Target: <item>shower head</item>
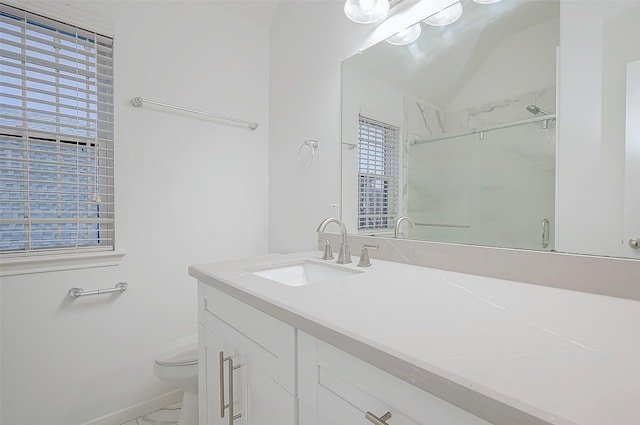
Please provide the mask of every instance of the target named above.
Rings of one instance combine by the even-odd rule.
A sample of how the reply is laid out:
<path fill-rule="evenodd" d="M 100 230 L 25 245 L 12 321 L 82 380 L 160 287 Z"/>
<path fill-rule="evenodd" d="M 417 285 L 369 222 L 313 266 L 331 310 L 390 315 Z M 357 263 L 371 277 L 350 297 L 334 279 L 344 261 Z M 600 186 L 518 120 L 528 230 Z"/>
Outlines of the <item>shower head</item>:
<path fill-rule="evenodd" d="M 552 113 L 551 112 L 532 104 L 533 105 L 528 105 L 526 108 L 529 112 L 535 115 L 537 115 L 540 113 L 542 113 L 544 115 L 549 115 Z"/>

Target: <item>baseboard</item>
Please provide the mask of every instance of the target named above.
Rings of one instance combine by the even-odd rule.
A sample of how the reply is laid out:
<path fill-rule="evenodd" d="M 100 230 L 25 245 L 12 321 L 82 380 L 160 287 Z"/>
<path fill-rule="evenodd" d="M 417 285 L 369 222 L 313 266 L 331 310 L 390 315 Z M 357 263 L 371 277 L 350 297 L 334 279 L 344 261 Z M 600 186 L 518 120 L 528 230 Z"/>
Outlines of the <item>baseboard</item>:
<path fill-rule="evenodd" d="M 183 391 L 180 389 L 137 404 L 94 420 L 87 422 L 81 425 L 120 425 L 157 410 L 161 409 L 170 405 L 181 401 Z"/>

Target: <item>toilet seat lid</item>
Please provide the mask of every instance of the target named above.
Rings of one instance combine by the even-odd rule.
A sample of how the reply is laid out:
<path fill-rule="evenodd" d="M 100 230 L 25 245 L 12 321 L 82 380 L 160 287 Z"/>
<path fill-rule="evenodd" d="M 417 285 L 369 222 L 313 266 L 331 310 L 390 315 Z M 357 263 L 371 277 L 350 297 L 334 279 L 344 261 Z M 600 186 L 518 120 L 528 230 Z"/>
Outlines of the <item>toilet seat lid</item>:
<path fill-rule="evenodd" d="M 175 341 L 166 347 L 157 354 L 155 361 L 158 365 L 176 366 L 197 364 L 198 356 L 198 349 L 197 334 L 193 334 Z"/>

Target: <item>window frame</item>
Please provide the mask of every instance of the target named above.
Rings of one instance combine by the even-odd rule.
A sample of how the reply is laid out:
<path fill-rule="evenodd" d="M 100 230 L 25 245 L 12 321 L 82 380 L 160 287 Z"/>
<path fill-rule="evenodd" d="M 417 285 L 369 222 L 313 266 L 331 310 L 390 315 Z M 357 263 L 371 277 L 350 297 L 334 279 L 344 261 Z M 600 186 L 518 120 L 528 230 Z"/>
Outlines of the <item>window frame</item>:
<path fill-rule="evenodd" d="M 113 36 L 85 29 L 83 25 L 78 25 L 78 15 L 71 19 L 67 19 L 37 10 L 27 11 L 19 4 L 10 1 L 1 3 L 3 17 L 20 22 L 22 38 L 26 36 L 25 28 L 29 28 L 29 22 L 42 29 L 54 31 L 53 51 L 57 53 L 55 34 L 63 34 L 60 38 L 69 37 L 95 44 L 95 52 L 86 60 L 96 66 L 94 88 L 83 90 L 89 96 L 95 96 L 95 135 L 90 137 L 60 133 L 60 119 L 54 121 L 57 131 L 48 132 L 30 128 L 26 121 L 22 126 L 14 127 L 7 124 L 0 126 L 0 132 L 3 138 L 14 138 L 24 144 L 45 143 L 55 146 L 56 163 L 68 165 L 59 158 L 73 157 L 73 154 L 61 153 L 65 146 L 76 146 L 76 157 L 91 157 L 79 153 L 84 145 L 98 152 L 94 163 L 68 163 L 76 168 L 76 174 L 81 174 L 77 169 L 97 167 L 96 173 L 87 171 L 85 181 L 61 182 L 62 172 L 52 172 L 54 184 L 80 187 L 93 184 L 90 180 L 95 178 L 95 184 L 100 186 L 96 210 L 102 209 L 106 217 L 81 216 L 84 212 L 76 208 L 76 217 L 60 217 L 66 214 L 60 207 L 57 211 L 57 218 L 52 221 L 61 230 L 64 223 L 76 223 L 75 234 L 80 233 L 78 224 L 93 223 L 110 233 L 109 241 L 98 235 L 97 243 L 65 245 L 59 243 L 55 246 L 30 249 L 27 227 L 35 221 L 44 221 L 30 218 L 29 204 L 30 200 L 26 194 L 21 202 L 25 203 L 23 219 L 8 219 L 25 223 L 24 249 L 0 249 L 1 276 L 28 272 L 28 265 L 33 263 L 40 272 L 50 268 L 57 269 L 82 268 L 116 264 L 125 253 L 115 249 L 115 229 L 114 156 L 114 115 Z M 21 190 L 26 193 L 33 190 L 29 187 L 29 164 L 31 160 L 28 156 L 16 161 L 23 163 L 22 171 L 26 176 L 23 180 L 27 186 Z M 25 108 L 29 98 L 25 93 L 29 88 L 25 82 L 30 79 L 24 76 L 22 80 L 22 101 L 23 119 L 25 119 Z M 25 67 L 27 50 L 23 47 L 21 65 Z M 50 191 L 60 201 L 63 190 Z M 62 68 L 51 67 L 45 69 L 60 73 Z M 106 79 L 100 71 L 105 67 L 109 69 Z M 59 92 L 58 83 L 52 84 L 54 94 Z M 78 190 L 74 194 L 78 197 L 89 194 Z M 84 34 L 94 34 L 96 38 L 88 39 Z M 86 201 L 65 201 L 80 205 Z M 78 30 L 72 34 L 67 31 L 70 27 Z M 109 198 L 107 202 L 99 200 L 101 196 Z M 102 187 L 107 188 L 107 193 L 102 195 Z M 103 156 L 100 151 L 109 152 Z M 104 119 L 105 114 L 109 115 L 108 119 Z M 22 150 L 28 152 L 28 146 Z M 108 45 L 101 44 L 108 40 Z M 44 4 L 45 9 L 51 8 Z M 110 25 L 100 25 L 104 28 Z M 77 119 L 83 119 L 79 114 Z M 49 162 L 45 157 L 44 162 Z"/>
<path fill-rule="evenodd" d="M 358 152 L 357 163 L 358 167 L 357 180 L 357 227 L 358 233 L 367 235 L 388 233 L 393 230 L 396 221 L 399 216 L 401 199 L 400 192 L 401 177 L 400 162 L 401 128 L 360 114 L 358 124 Z M 372 191 L 366 191 L 367 185 L 370 189 L 372 184 L 378 186 Z M 365 209 L 369 210 L 367 214 L 363 214 Z"/>

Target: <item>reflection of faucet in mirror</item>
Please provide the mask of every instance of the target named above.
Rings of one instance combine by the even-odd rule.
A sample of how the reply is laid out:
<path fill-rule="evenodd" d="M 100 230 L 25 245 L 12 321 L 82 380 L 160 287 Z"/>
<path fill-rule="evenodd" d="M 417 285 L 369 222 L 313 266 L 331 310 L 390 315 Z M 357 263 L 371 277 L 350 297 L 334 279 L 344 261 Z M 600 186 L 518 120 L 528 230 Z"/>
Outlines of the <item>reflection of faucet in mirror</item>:
<path fill-rule="evenodd" d="M 402 222 L 406 220 L 410 225 L 412 227 L 414 227 L 416 223 L 413 219 L 408 216 L 400 216 L 396 222 L 394 232 L 394 237 L 398 239 L 400 232 L 400 226 Z"/>
<path fill-rule="evenodd" d="M 347 232 L 346 227 L 342 221 L 334 217 L 329 217 L 322 221 L 322 223 L 317 227 L 317 232 L 324 232 L 327 225 L 331 223 L 335 223 L 339 226 L 341 235 L 341 241 L 339 253 L 337 263 L 342 264 L 346 264 L 351 263 L 351 258 L 348 245 L 346 244 Z"/>

